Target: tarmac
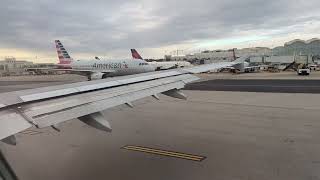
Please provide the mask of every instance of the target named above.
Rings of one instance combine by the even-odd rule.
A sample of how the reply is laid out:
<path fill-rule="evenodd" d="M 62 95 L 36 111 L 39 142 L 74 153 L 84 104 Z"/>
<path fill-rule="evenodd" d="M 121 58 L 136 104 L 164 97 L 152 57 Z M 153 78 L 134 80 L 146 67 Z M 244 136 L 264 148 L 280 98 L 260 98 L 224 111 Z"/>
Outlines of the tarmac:
<path fill-rule="evenodd" d="M 267 180 L 273 179 L 280 180 L 286 179 L 295 180 L 307 179 L 314 180 L 320 179 L 320 144 L 318 138 L 320 134 L 319 126 L 320 95 L 315 93 L 289 93 L 273 91 L 273 93 L 267 92 L 242 92 L 234 87 L 233 91 L 212 91 L 215 89 L 200 90 L 183 90 L 189 96 L 187 101 L 174 99 L 161 95 L 159 102 L 151 97 L 134 102 L 134 109 L 123 106 L 110 109 L 103 112 L 110 121 L 113 128 L 113 133 L 105 133 L 91 128 L 76 119 L 60 125 L 62 132 L 58 133 L 52 129 L 31 129 L 17 135 L 18 145 L 14 146 L 0 144 L 1 148 L 20 179 L 28 180 L 41 179 L 58 180 L 105 179 L 151 179 L 155 180 L 172 179 L 191 179 L 248 180 L 252 179 Z M 8 79 L 0 79 L 0 92 L 16 89 L 31 88 L 54 84 L 74 82 L 83 80 L 83 78 L 69 75 L 56 78 L 52 76 L 44 77 L 25 83 L 18 78 L 11 80 L 22 83 L 13 83 Z M 243 79 L 253 79 L 254 74 L 236 76 L 223 74 L 200 75 L 209 82 L 199 82 L 207 86 L 212 86 L 217 78 L 220 84 L 233 84 L 238 83 L 244 87 L 254 81 L 249 82 Z M 164 155 L 172 152 L 183 153 L 205 158 L 200 161 L 196 161 Z M 128 150 L 128 146 L 151 148 L 153 152 L 165 151 L 162 155 L 148 152 Z M 296 75 L 288 73 L 282 82 L 287 83 L 287 79 L 295 79 Z M 260 79 L 273 79 L 272 75 L 259 73 Z M 307 82 L 293 80 L 290 85 L 297 86 Z M 316 75 L 310 77 L 302 77 L 317 80 L 320 76 Z M 278 81 L 269 81 L 267 85 L 278 83 Z M 319 81 L 313 81 L 312 86 Z"/>
<path fill-rule="evenodd" d="M 217 79 L 213 80 L 203 81 L 187 85 L 185 89 L 188 90 L 214 91 L 228 91 L 251 92 L 265 92 L 286 93 L 320 93 L 320 85 L 319 80 L 295 80 L 291 79 L 287 80 L 263 79 Z"/>

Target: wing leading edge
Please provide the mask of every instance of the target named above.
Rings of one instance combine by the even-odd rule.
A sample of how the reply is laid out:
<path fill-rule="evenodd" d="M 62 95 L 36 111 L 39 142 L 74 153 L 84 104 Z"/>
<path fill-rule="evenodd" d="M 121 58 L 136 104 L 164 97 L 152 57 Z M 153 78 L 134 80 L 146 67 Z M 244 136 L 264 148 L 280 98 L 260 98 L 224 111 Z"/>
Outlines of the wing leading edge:
<path fill-rule="evenodd" d="M 26 90 L 0 94 L 0 140 L 10 144 L 16 144 L 15 134 L 34 126 L 38 128 L 51 127 L 58 131 L 57 124 L 74 119 L 78 119 L 87 124 L 93 127 L 107 132 L 111 132 L 111 126 L 107 119 L 103 117 L 101 111 L 123 104 L 133 107 L 132 102 L 139 99 L 150 96 L 159 99 L 157 95 L 161 93 L 174 98 L 186 99 L 186 96 L 180 91 L 186 84 L 200 79 L 192 74 L 210 71 L 236 64 L 239 62 L 229 62 L 227 63 L 219 63 L 204 65 L 188 68 L 139 74 L 105 79 L 94 81 L 90 81 Z"/>

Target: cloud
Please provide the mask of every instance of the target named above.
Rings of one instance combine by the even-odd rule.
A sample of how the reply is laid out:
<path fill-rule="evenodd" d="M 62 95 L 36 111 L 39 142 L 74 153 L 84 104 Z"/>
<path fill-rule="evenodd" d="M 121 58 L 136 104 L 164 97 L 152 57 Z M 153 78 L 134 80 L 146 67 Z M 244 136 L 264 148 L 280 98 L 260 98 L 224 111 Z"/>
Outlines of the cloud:
<path fill-rule="evenodd" d="M 204 48 L 222 48 L 237 45 L 239 39 L 249 39 L 253 41 L 270 41 L 274 38 L 286 39 L 296 34 L 300 38 L 308 37 L 312 34 L 318 36 L 320 13 L 317 8 L 320 4 L 319 0 L 309 0 L 308 2 L 300 0 L 268 0 L 243 0 L 239 1 L 229 0 L 220 1 L 214 0 L 185 1 L 179 0 L 172 1 L 166 0 L 120 0 L 116 1 L 106 0 L 93 0 L 89 1 L 81 0 L 76 1 L 66 0 L 43 0 L 39 1 L 27 0 L 19 1 L 3 0 L 0 7 L 0 49 L 18 49 L 40 54 L 44 57 L 55 58 L 53 40 L 60 39 L 74 56 L 83 55 L 87 56 L 102 55 L 122 57 L 129 56 L 129 48 L 135 48 L 142 49 L 146 56 L 161 57 L 165 51 L 169 52 L 176 48 L 195 49 L 200 46 Z"/>

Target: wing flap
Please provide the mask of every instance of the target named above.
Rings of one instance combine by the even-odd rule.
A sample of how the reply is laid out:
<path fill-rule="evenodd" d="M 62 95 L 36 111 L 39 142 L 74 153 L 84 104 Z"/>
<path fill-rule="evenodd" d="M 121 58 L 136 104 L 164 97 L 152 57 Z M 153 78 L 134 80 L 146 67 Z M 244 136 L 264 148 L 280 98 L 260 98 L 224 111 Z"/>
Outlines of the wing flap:
<path fill-rule="evenodd" d="M 0 139 L 3 139 L 20 132 L 29 128 L 33 126 L 19 113 L 14 110 L 10 109 L 7 110 L 1 111 L 0 112 Z"/>
<path fill-rule="evenodd" d="M 45 127 L 57 124 L 62 122 L 94 113 L 113 107 L 130 102 L 149 96 L 160 93 L 168 91 L 174 89 L 179 89 L 183 88 L 185 84 L 184 80 L 196 80 L 200 78 L 193 76 L 188 74 L 179 76 L 145 82 L 103 90 L 104 91 L 93 92 L 66 97 L 57 99 L 49 100 L 42 102 L 33 103 L 26 106 L 22 106 L 23 112 L 26 116 L 36 123 L 37 126 L 41 127 Z"/>
<path fill-rule="evenodd" d="M 132 83 L 136 83 L 158 79 L 175 76 L 179 75 L 186 74 L 178 71 L 165 71 L 160 73 L 146 73 L 127 76 L 111 78 L 93 81 L 81 82 L 63 85 L 39 88 L 19 91 L 4 93 L 0 94 L 0 108 L 7 106 L 23 103 L 25 103 L 37 100 L 42 100 L 50 98 L 57 98 L 57 97 L 70 95 L 78 93 L 85 93 L 85 92 L 98 90 L 120 86 Z"/>
<path fill-rule="evenodd" d="M 33 94 L 22 96 L 19 97 L 25 102 L 34 101 L 42 99 L 44 99 L 56 96 L 62 96 L 68 94 L 70 94 L 80 92 L 75 88 L 66 88 L 68 89 L 64 89 L 52 91 L 40 93 Z"/>
<path fill-rule="evenodd" d="M 86 104 L 84 104 L 56 112 L 53 112 L 37 118 L 34 118 L 34 120 L 38 126 L 39 127 L 41 128 L 49 126 L 63 122 L 69 120 L 97 112 L 102 111 L 109 108 L 124 104 L 129 101 L 133 101 L 139 99 L 149 96 L 153 95 L 154 93 L 158 93 L 169 90 L 173 88 L 180 88 L 184 87 L 184 83 L 178 83 L 170 84 L 160 87 L 146 90 L 142 90 L 138 92 L 133 93 L 129 93 L 125 95 L 121 95 L 121 96 L 93 102 Z"/>
<path fill-rule="evenodd" d="M 43 114 L 47 113 L 51 111 L 58 111 L 75 106 L 81 103 L 83 104 L 110 98 L 124 94 L 141 90 L 151 88 L 157 86 L 161 86 L 161 85 L 179 81 L 183 81 L 185 83 L 199 79 L 197 77 L 190 75 L 180 75 L 182 76 L 171 77 L 159 80 L 150 81 L 146 82 L 127 85 L 103 90 L 84 94 L 80 94 L 72 96 L 48 100 L 43 102 L 36 103 L 25 106 L 23 106 L 24 111 L 29 117 L 38 116 L 39 114 Z"/>

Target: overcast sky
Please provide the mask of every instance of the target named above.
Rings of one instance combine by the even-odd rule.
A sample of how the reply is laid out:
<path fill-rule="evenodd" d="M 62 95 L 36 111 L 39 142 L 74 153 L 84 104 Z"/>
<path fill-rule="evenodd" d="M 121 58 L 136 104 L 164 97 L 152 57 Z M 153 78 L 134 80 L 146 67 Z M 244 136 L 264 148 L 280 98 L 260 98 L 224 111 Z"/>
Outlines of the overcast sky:
<path fill-rule="evenodd" d="M 266 46 L 271 47 L 281 45 L 286 41 L 298 38 L 306 40 L 315 37 L 320 37 L 320 0 L 220 0 L 200 0 L 194 1 L 172 0 L 92 0 L 88 1 L 82 0 L 36 0 L 2 0 L 0 8 L 0 57 L 7 56 L 15 56 L 19 58 L 28 58 L 32 60 L 42 61 L 55 60 L 56 56 L 53 41 L 59 38 L 74 59 L 81 59 L 96 56 L 115 58 L 130 57 L 129 48 L 136 48 L 141 52 L 142 56 L 147 58 L 160 57 L 177 49 L 184 50 L 184 54 L 206 49 L 224 49 L 238 47 Z"/>

